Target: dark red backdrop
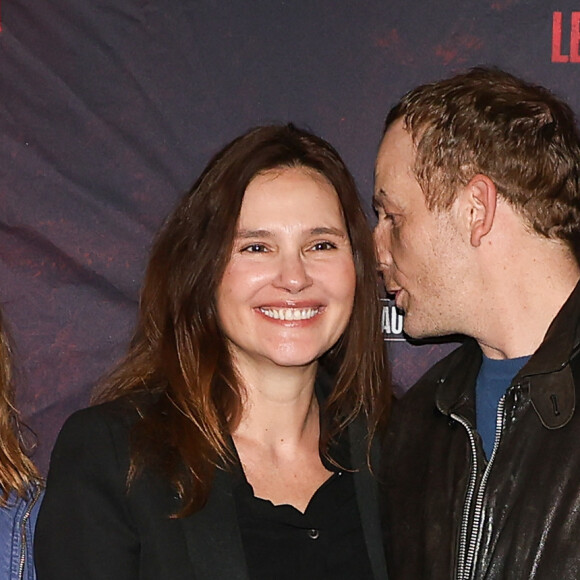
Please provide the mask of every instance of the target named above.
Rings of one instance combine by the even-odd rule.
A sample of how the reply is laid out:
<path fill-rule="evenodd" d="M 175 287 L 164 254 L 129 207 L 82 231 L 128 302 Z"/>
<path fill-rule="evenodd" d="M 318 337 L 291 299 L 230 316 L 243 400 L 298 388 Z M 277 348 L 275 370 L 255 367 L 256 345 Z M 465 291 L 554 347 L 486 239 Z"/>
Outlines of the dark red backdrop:
<path fill-rule="evenodd" d="M 151 237 L 181 192 L 190 185 L 213 152 L 249 126 L 272 121 L 292 121 L 317 132 L 335 144 L 353 170 L 365 200 L 370 200 L 374 157 L 385 113 L 397 97 L 412 86 L 479 63 L 494 64 L 552 87 L 580 111 L 579 4 L 568 0 L 431 0 L 347 0 L 343 1 L 229 0 L 0 0 L 0 298 L 16 339 L 21 370 L 19 405 L 41 441 L 37 459 L 44 470 L 55 435 L 68 414 L 87 403 L 94 381 L 123 353 L 134 321 L 139 287 Z M 391 343 L 395 378 L 402 391 L 442 354 L 440 347 Z"/>

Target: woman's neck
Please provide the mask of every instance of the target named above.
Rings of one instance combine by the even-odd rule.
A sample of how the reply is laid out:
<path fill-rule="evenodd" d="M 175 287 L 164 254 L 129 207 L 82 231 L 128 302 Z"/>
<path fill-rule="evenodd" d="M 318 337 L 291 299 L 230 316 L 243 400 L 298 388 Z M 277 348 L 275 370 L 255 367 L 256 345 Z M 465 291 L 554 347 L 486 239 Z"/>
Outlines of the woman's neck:
<path fill-rule="evenodd" d="M 245 393 L 241 418 L 233 433 L 234 439 L 258 442 L 262 446 L 269 447 L 273 453 L 277 449 L 289 451 L 293 448 L 302 447 L 306 441 L 318 440 L 319 430 L 319 419 L 318 404 L 314 391 L 316 372 L 316 364 L 305 367 L 281 367 L 265 365 L 261 367 L 237 364 L 236 368 L 243 383 Z"/>
<path fill-rule="evenodd" d="M 257 497 L 269 500 L 276 505 L 288 504 L 303 512 L 317 489 L 332 475 L 323 465 L 319 452 L 320 423 L 318 402 L 314 390 L 316 367 L 294 368 L 252 369 L 252 372 L 245 372 L 237 365 L 238 374 L 243 381 L 246 393 L 241 420 L 231 434 L 246 477 Z"/>

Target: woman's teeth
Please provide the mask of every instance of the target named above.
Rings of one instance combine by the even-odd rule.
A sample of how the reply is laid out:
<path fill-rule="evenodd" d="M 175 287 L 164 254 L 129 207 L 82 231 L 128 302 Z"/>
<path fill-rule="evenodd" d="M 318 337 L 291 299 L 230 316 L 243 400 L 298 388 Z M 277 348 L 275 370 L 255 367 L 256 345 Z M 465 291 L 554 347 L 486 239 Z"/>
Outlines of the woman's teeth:
<path fill-rule="evenodd" d="M 277 320 L 290 321 L 307 320 L 312 318 L 319 312 L 319 308 L 307 308 L 303 309 L 295 308 L 283 308 L 279 309 L 271 308 L 260 308 L 260 311 L 267 316 Z"/>

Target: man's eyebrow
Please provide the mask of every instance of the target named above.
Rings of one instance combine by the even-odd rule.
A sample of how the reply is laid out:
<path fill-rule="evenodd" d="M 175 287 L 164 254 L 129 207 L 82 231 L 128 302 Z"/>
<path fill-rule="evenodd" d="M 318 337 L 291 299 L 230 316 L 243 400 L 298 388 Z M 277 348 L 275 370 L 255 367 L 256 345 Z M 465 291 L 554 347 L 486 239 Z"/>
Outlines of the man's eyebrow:
<path fill-rule="evenodd" d="M 374 193 L 372 199 L 373 208 L 376 209 L 378 205 L 383 206 L 387 206 L 396 209 L 402 209 L 405 207 L 398 198 L 394 198 L 388 194 L 385 190 L 381 188 Z"/>
<path fill-rule="evenodd" d="M 387 199 L 387 195 L 385 191 L 381 188 L 380 188 L 373 193 L 372 200 L 373 205 L 376 203 L 378 203 Z"/>

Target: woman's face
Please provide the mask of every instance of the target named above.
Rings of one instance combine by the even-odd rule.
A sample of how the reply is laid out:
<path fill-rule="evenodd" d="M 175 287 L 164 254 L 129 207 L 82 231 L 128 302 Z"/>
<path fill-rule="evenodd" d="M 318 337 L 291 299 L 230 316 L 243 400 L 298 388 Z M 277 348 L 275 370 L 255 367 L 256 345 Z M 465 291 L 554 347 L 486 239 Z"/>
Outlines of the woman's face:
<path fill-rule="evenodd" d="M 349 240 L 337 193 L 327 180 L 319 174 L 304 168 L 283 168 L 259 174 L 249 184 L 244 195 L 231 257 L 217 292 L 217 308 L 221 327 L 226 336 L 233 359 L 240 372 L 248 365 L 272 365 L 287 367 L 310 365 L 335 344 L 345 329 L 351 314 L 355 291 L 355 268 Z"/>

